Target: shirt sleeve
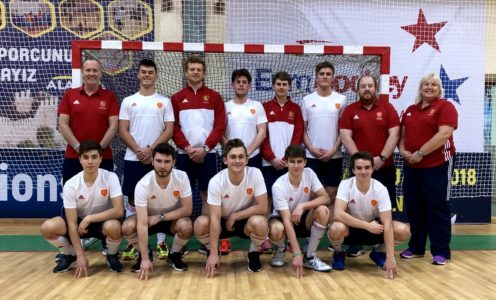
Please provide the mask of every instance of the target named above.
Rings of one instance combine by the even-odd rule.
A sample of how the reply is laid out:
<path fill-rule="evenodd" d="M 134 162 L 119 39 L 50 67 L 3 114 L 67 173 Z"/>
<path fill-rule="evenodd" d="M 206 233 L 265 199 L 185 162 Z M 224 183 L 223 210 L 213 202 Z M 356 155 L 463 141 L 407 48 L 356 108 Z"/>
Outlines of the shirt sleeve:
<path fill-rule="evenodd" d="M 352 121 L 350 117 L 350 107 L 346 107 L 343 111 L 343 112 L 339 121 L 339 129 L 347 129 L 351 130 L 353 128 L 352 125 Z"/>
<path fill-rule="evenodd" d="M 274 209 L 278 211 L 285 210 L 289 210 L 288 200 L 284 192 L 280 186 L 279 184 L 274 184 L 272 188 L 272 197 L 273 201 Z"/>
<path fill-rule="evenodd" d="M 323 186 L 321 182 L 316 174 L 312 169 L 308 168 L 310 174 L 311 188 L 312 192 L 316 192 L 322 188 L 323 188 Z"/>
<path fill-rule="evenodd" d="M 254 172 L 253 177 L 254 175 L 254 196 L 257 197 L 259 196 L 267 193 L 267 191 L 265 183 L 264 178 L 261 172 L 258 168 L 253 168 Z"/>
<path fill-rule="evenodd" d="M 394 128 L 395 127 L 400 126 L 400 122 L 398 114 L 396 110 L 392 104 L 390 103 L 385 104 L 387 105 L 386 107 L 388 114 L 388 129 Z"/>
<path fill-rule="evenodd" d="M 167 122 L 174 122 L 175 120 L 174 113 L 171 101 L 169 98 L 165 98 L 164 102 L 166 103 L 165 109 L 164 120 L 162 121 Z"/>
<path fill-rule="evenodd" d="M 181 191 L 180 194 L 182 198 L 188 197 L 192 195 L 191 187 L 189 179 L 186 173 L 182 173 L 181 177 L 182 177 L 181 181 L 182 181 Z"/>
<path fill-rule="evenodd" d="M 67 90 L 69 91 L 65 92 L 58 108 L 58 113 L 61 114 L 70 115 L 70 105 L 69 98 L 70 98 L 69 94 L 71 91 L 72 90 Z"/>
<path fill-rule="evenodd" d="M 109 90 L 107 90 L 109 94 L 110 99 L 109 103 L 110 102 L 109 116 L 119 116 L 119 104 L 116 96 L 115 93 Z"/>
<path fill-rule="evenodd" d="M 134 197 L 135 206 L 140 207 L 147 207 L 148 203 L 148 195 L 147 188 L 143 181 L 141 180 L 136 184 Z"/>
<path fill-rule="evenodd" d="M 129 102 L 127 97 L 123 100 L 119 114 L 119 120 L 130 120 L 129 111 Z"/>
<path fill-rule="evenodd" d="M 458 114 L 456 109 L 452 103 L 448 102 L 448 100 L 442 100 L 446 102 L 441 109 L 438 117 L 437 124 L 439 126 L 446 125 L 454 127 L 456 129 L 458 125 Z"/>
<path fill-rule="evenodd" d="M 291 144 L 300 145 L 301 145 L 303 141 L 304 129 L 304 120 L 303 120 L 301 108 L 299 106 L 295 106 L 295 118 L 294 129 L 291 141 Z"/>
<path fill-rule="evenodd" d="M 69 209 L 73 208 L 77 208 L 77 198 L 75 190 L 75 188 L 66 184 L 63 188 L 63 204 L 64 208 L 69 208 Z"/>
<path fill-rule="evenodd" d="M 257 102 L 254 101 L 256 107 L 257 113 L 257 122 L 256 120 L 257 125 L 264 123 L 267 123 L 268 121 L 264 108 L 261 103 Z"/>
<path fill-rule="evenodd" d="M 305 123 L 308 119 L 308 115 L 307 115 L 308 113 L 306 97 L 304 97 L 301 103 L 301 109 L 303 120 Z"/>
<path fill-rule="evenodd" d="M 378 194 L 378 203 L 379 201 L 378 208 L 379 212 L 383 212 L 392 210 L 392 208 L 390 198 L 387 190 L 383 185 Z"/>
<path fill-rule="evenodd" d="M 337 193 L 336 198 L 346 202 L 347 203 L 349 202 L 350 194 L 350 184 L 349 180 L 344 180 L 340 182 Z"/>
<path fill-rule="evenodd" d="M 221 200 L 222 198 L 221 191 L 222 193 L 220 184 L 218 184 L 216 179 L 215 177 L 210 180 L 208 187 L 208 190 L 207 203 L 211 205 L 221 206 Z"/>
<path fill-rule="evenodd" d="M 110 173 L 109 184 L 110 194 L 109 192 L 110 198 L 114 198 L 123 195 L 122 190 L 118 177 L 115 173 L 111 172 Z"/>

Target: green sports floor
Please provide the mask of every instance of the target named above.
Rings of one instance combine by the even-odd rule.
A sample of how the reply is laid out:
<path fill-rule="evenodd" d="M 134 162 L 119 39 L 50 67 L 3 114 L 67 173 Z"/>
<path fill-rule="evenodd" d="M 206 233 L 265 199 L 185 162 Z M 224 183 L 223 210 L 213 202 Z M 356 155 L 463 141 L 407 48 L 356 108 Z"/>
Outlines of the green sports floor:
<path fill-rule="evenodd" d="M 0 235 L 0 251 L 7 252 L 7 251 L 14 252 L 18 251 L 22 252 L 55 251 L 55 248 L 38 235 Z M 451 245 L 451 249 L 455 251 L 470 250 L 496 250 L 496 235 L 453 235 Z M 236 238 L 231 238 L 232 246 L 233 250 L 244 250 L 248 248 L 249 240 L 245 240 Z M 101 250 L 101 244 L 98 241 L 87 248 L 87 250 L 91 250 L 96 251 Z M 198 249 L 200 244 L 193 238 L 188 246 L 191 249 Z M 321 244 L 321 249 L 327 248 L 328 244 L 328 240 L 324 238 Z M 402 250 L 406 248 L 406 243 L 396 247 L 396 250 Z M 155 241 L 154 238 L 150 238 L 150 244 L 154 245 Z M 171 245 L 171 237 L 168 237 L 168 244 Z M 124 241 L 121 245 L 122 251 L 125 247 Z M 303 244 L 303 240 L 300 240 L 300 244 Z"/>

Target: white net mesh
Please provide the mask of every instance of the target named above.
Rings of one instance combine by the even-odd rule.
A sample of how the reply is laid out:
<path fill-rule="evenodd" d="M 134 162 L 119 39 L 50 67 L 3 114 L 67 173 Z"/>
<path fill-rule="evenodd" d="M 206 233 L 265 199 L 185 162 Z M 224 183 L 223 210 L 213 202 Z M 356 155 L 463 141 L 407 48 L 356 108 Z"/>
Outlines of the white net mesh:
<path fill-rule="evenodd" d="M 493 120 L 492 103 L 495 98 L 496 48 L 496 2 L 492 0 L 392 1 L 295 0 L 253 1 L 237 0 L 145 0 L 105 0 L 101 1 L 83 0 L 14 0 L 0 2 L 0 127 L 0 203 L 2 216 L 49 216 L 55 207 L 60 207 L 60 169 L 65 143 L 57 129 L 56 110 L 62 94 L 71 84 L 71 64 L 70 41 L 74 39 L 103 40 L 124 40 L 218 43 L 365 45 L 391 46 L 391 67 L 389 87 L 390 100 L 400 113 L 414 101 L 420 77 L 429 71 L 441 75 L 447 98 L 455 104 L 459 114 L 459 127 L 455 134 L 455 144 L 459 153 L 452 184 L 452 197 L 463 199 L 464 207 L 484 207 L 485 216 L 490 215 L 486 202 L 494 193 L 492 176 L 495 168 L 491 158 L 496 141 Z M 247 66 L 255 79 L 250 97 L 260 101 L 271 97 L 266 78 L 274 72 L 283 69 L 294 75 L 295 84 L 291 95 L 298 101 L 312 88 L 313 65 L 324 58 L 319 56 L 249 55 L 207 55 L 207 84 L 220 91 L 225 98 L 230 99 L 229 78 L 231 69 Z M 119 94 L 119 99 L 136 89 L 135 68 L 139 55 L 150 55 L 159 62 L 162 74 L 159 91 L 169 96 L 184 84 L 180 64 L 183 53 L 167 60 L 155 51 L 145 51 L 138 55 L 134 52 L 108 52 L 106 84 Z M 345 89 L 344 78 L 337 87 L 352 101 L 355 97 L 351 88 Z M 373 67 L 365 66 L 359 72 L 378 73 Z M 339 68 L 337 73 L 346 75 L 351 84 L 354 77 Z M 481 215 L 481 210 L 475 209 L 474 214 Z"/>

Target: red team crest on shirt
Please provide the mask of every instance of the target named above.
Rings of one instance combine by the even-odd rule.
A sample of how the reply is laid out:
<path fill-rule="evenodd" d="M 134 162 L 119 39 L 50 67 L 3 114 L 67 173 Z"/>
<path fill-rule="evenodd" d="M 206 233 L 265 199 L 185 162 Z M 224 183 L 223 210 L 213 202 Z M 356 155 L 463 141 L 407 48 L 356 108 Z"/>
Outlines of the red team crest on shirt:
<path fill-rule="evenodd" d="M 108 194 L 108 190 L 106 189 L 102 189 L 101 191 L 100 189 L 100 194 L 104 197 L 106 197 Z"/>
<path fill-rule="evenodd" d="M 341 107 L 342 106 L 338 103 L 335 103 L 335 107 L 336 109 L 340 109 Z"/>
<path fill-rule="evenodd" d="M 376 119 L 378 120 L 382 120 L 383 119 L 383 115 L 382 112 L 377 112 L 376 115 Z"/>
<path fill-rule="evenodd" d="M 373 199 L 371 200 L 371 204 L 373 207 L 377 206 L 378 203 L 377 200 Z"/>
<path fill-rule="evenodd" d="M 253 193 L 253 188 L 247 188 L 246 192 L 247 192 L 248 195 L 252 195 Z"/>
<path fill-rule="evenodd" d="M 256 113 L 256 109 L 252 108 L 251 107 L 250 112 L 251 114 L 255 114 Z"/>
<path fill-rule="evenodd" d="M 173 191 L 173 196 L 177 198 L 178 196 L 179 198 L 180 192 L 178 190 L 174 190 L 176 191 Z"/>
<path fill-rule="evenodd" d="M 289 111 L 288 114 L 288 119 L 290 120 L 294 120 L 295 115 L 293 111 Z"/>
<path fill-rule="evenodd" d="M 99 102 L 99 109 L 106 109 L 107 107 L 107 101 L 103 100 L 102 100 L 100 101 Z"/>
<path fill-rule="evenodd" d="M 306 185 L 303 190 L 304 192 L 305 193 L 309 193 L 309 189 Z"/>
<path fill-rule="evenodd" d="M 209 95 L 204 95 L 203 98 L 203 102 L 204 104 L 208 104 L 209 102 Z"/>
<path fill-rule="evenodd" d="M 436 110 L 434 109 L 436 108 L 434 108 L 430 109 L 430 111 L 428 113 L 429 116 L 433 116 L 434 115 Z"/>
<path fill-rule="evenodd" d="M 163 104 L 161 102 L 157 102 L 157 106 L 160 110 L 163 106 Z"/>

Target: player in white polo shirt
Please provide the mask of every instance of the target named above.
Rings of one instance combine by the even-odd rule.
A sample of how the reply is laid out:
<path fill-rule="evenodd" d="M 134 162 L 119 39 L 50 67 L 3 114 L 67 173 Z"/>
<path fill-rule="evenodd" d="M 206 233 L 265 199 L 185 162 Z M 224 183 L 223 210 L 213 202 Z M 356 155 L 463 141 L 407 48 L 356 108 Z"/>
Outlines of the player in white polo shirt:
<path fill-rule="evenodd" d="M 306 160 L 305 150 L 299 145 L 290 145 L 285 151 L 288 167 L 288 172 L 277 179 L 272 188 L 274 212 L 269 221 L 270 238 L 278 247 L 271 262 L 273 266 L 279 267 L 284 265 L 284 249 L 286 236 L 291 244 L 293 253 L 293 265 L 296 270 L 297 277 L 302 277 L 302 266 L 322 272 L 329 272 L 332 268 L 320 260 L 316 255 L 317 249 L 320 241 L 327 231 L 327 227 L 329 219 L 329 197 L 315 173 L 309 168 L 305 168 Z M 305 257 L 303 257 L 296 237 L 310 237 Z"/>
<path fill-rule="evenodd" d="M 234 70 L 231 77 L 231 83 L 234 93 L 234 98 L 225 103 L 225 108 L 227 123 L 225 134 L 222 140 L 222 145 L 231 139 L 237 138 L 241 139 L 247 148 L 248 156 L 248 166 L 255 167 L 261 169 L 262 165 L 262 160 L 260 151 L 260 147 L 266 136 L 267 118 L 263 106 L 260 102 L 249 99 L 248 96 L 251 86 L 252 77 L 248 70 L 243 68 Z M 221 240 L 220 250 L 223 255 L 228 254 L 231 249 L 231 245 L 228 238 Z"/>
<path fill-rule="evenodd" d="M 160 143 L 153 150 L 152 163 L 154 170 L 146 174 L 138 183 L 135 189 L 135 203 L 137 216 L 128 217 L 124 222 L 122 232 L 133 245 L 139 242 L 139 251 L 138 261 L 132 268 L 134 272 L 139 272 L 138 278 L 147 279 L 149 274 L 152 270 L 151 260 L 148 251 L 148 236 L 161 232 L 174 236 L 170 254 L 167 259 L 168 264 L 177 271 L 187 271 L 187 266 L 181 259 L 181 250 L 188 242 L 193 232 L 192 222 L 190 218 L 192 211 L 192 196 L 190 184 L 187 174 L 183 171 L 174 168 L 176 157 L 175 149 L 167 143 Z"/>
<path fill-rule="evenodd" d="M 261 268 L 259 249 L 268 234 L 268 226 L 266 216 L 268 203 L 265 183 L 261 172 L 258 168 L 247 167 L 247 152 L 243 142 L 239 139 L 228 140 L 223 149 L 223 160 L 227 167 L 214 176 L 209 182 L 208 191 L 209 216 L 202 215 L 195 220 L 195 236 L 207 249 L 208 258 L 206 264 L 207 277 L 213 277 L 215 267 L 219 264 L 218 245 L 219 238 L 227 238 L 233 236 L 252 240 L 248 252 L 248 270 L 252 272 L 259 272 Z"/>
<path fill-rule="evenodd" d="M 342 249 L 342 244 L 379 245 L 372 250 L 369 256 L 380 269 L 384 269 L 386 277 L 392 279 L 396 278 L 396 262 L 394 256 L 394 247 L 395 241 L 400 243 L 410 238 L 410 231 L 406 224 L 392 220 L 391 204 L 388 192 L 385 186 L 372 177 L 374 162 L 372 155 L 367 152 L 359 151 L 351 156 L 350 163 L 355 176 L 342 181 L 337 192 L 334 214 L 334 221 L 331 225 L 329 232 L 330 241 L 335 251 L 332 266 L 334 270 L 345 270 L 345 254 Z"/>
<path fill-rule="evenodd" d="M 127 147 L 124 159 L 124 178 L 122 186 L 123 192 L 127 199 L 126 212 L 127 216 L 135 214 L 134 201 L 135 186 L 144 175 L 153 170 L 151 162 L 153 148 L 160 143 L 168 142 L 173 133 L 174 123 L 174 115 L 171 100 L 157 93 L 155 86 L 158 75 L 157 67 L 154 61 L 149 59 L 142 59 L 139 64 L 137 77 L 140 83 L 139 91 L 123 100 L 119 115 L 119 135 Z M 157 237 L 157 251 L 159 259 L 165 259 L 169 253 L 165 239 L 165 235 L 160 233 Z M 124 260 L 134 260 L 138 250 L 130 244 L 120 257 Z"/>
<path fill-rule="evenodd" d="M 64 255 L 52 271 L 56 273 L 66 272 L 76 264 L 75 277 L 87 276 L 89 264 L 79 239 L 86 238 L 97 238 L 101 240 L 106 240 L 108 251 L 106 258 L 110 270 L 114 272 L 121 272 L 122 266 L 118 257 L 118 249 L 121 239 L 121 226 L 120 219 L 124 214 L 124 207 L 120 183 L 116 174 L 99 168 L 102 160 L 102 149 L 99 143 L 92 141 L 85 141 L 80 144 L 79 151 L 80 160 L 83 170 L 65 183 L 63 190 L 63 199 L 64 211 L 62 216 L 49 219 L 44 222 L 41 227 L 41 233 L 48 242 L 58 248 Z"/>

